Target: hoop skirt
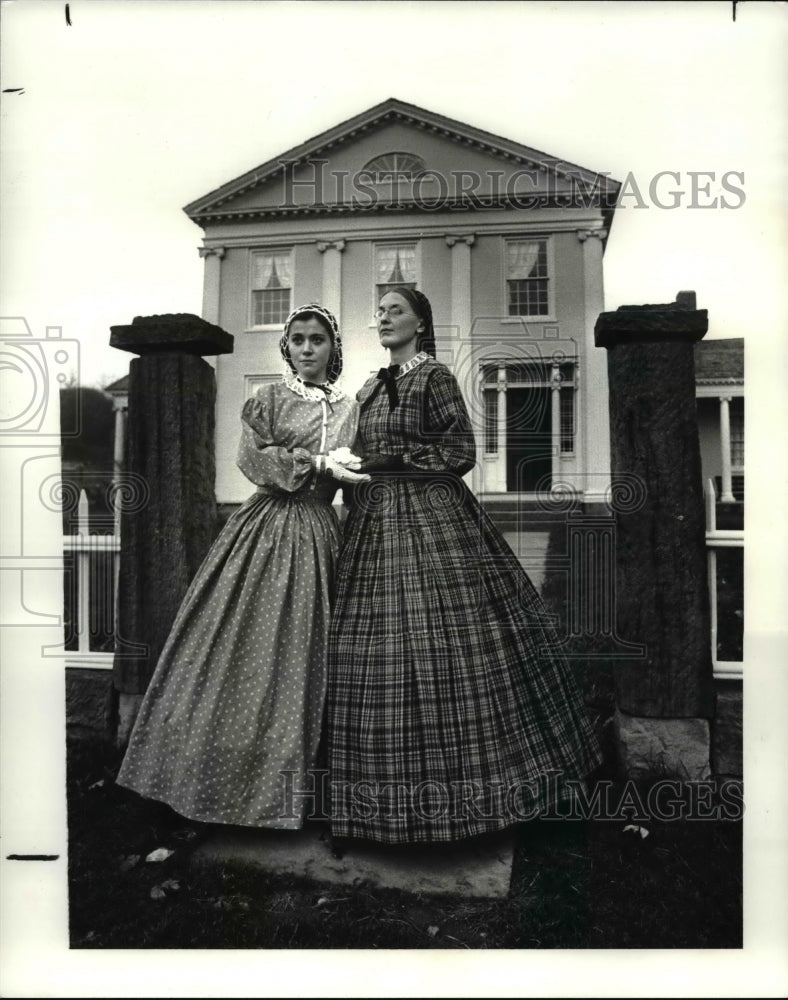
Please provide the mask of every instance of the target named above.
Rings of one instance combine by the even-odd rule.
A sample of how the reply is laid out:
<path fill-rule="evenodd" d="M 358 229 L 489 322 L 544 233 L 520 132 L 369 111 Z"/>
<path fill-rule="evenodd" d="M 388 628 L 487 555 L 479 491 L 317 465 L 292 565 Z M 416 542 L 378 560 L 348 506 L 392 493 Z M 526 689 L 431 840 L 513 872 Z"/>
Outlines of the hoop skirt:
<path fill-rule="evenodd" d="M 336 487 L 335 480 L 314 478 L 310 456 L 320 450 L 324 405 L 299 397 L 283 383 L 265 384 L 245 405 L 238 466 L 259 488 L 229 519 L 197 573 L 183 601 L 142 704 L 117 782 L 149 798 L 166 802 L 182 815 L 198 821 L 287 829 L 300 828 L 309 802 L 304 796 L 292 796 L 287 789 L 302 788 L 314 761 L 321 733 L 326 685 L 326 650 L 332 580 L 341 531 L 331 503 Z M 344 398 L 332 403 L 327 414 L 326 450 L 354 444 L 357 404 Z"/>
<path fill-rule="evenodd" d="M 467 412 L 455 378 L 444 365 L 430 358 L 397 379 L 399 404 L 392 410 L 386 395 L 371 378 L 357 395 L 362 408 L 356 450 L 402 456 L 403 470 L 375 476 L 370 484 L 355 488 L 337 571 L 335 606 L 329 644 L 328 743 L 332 795 L 331 822 L 333 835 L 396 843 L 457 840 L 499 829 L 538 814 L 562 793 L 550 775 L 580 781 L 600 763 L 600 753 L 580 695 L 539 596 L 515 556 L 460 477 L 474 467 L 475 447 Z"/>

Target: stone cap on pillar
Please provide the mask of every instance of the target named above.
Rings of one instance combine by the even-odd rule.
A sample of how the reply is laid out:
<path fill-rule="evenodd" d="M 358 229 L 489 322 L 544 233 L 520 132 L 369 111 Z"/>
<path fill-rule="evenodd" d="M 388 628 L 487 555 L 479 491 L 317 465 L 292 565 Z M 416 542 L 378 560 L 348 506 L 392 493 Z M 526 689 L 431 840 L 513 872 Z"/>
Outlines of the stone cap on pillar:
<path fill-rule="evenodd" d="M 110 346 L 139 355 L 166 353 L 176 353 L 203 356 L 233 353 L 234 338 L 221 328 L 193 314 L 182 313 L 135 317 L 130 325 L 111 326 Z"/>
<path fill-rule="evenodd" d="M 621 344 L 674 342 L 693 342 L 701 340 L 708 330 L 708 310 L 697 310 L 695 291 L 680 291 L 674 303 L 652 305 L 622 306 L 616 311 L 600 313 L 596 321 L 594 333 L 596 346 L 608 348 Z"/>

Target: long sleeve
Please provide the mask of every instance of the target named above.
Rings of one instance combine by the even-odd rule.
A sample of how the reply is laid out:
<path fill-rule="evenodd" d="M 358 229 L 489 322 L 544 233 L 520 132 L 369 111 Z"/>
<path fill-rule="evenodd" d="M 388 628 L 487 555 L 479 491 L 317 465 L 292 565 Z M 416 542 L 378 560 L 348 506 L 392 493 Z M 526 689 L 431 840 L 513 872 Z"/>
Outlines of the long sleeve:
<path fill-rule="evenodd" d="M 309 450 L 299 447 L 289 449 L 276 443 L 273 425 L 273 415 L 271 409 L 272 398 L 261 393 L 245 402 L 242 412 L 242 434 L 238 452 L 237 465 L 246 477 L 255 485 L 273 487 L 286 492 L 296 492 L 309 480 L 313 473 L 312 459 Z"/>
<path fill-rule="evenodd" d="M 447 370 L 438 368 L 431 375 L 425 389 L 423 439 L 403 455 L 404 466 L 430 471 L 447 471 L 461 476 L 474 467 L 476 459 L 475 442 L 467 409 L 455 377 Z"/>

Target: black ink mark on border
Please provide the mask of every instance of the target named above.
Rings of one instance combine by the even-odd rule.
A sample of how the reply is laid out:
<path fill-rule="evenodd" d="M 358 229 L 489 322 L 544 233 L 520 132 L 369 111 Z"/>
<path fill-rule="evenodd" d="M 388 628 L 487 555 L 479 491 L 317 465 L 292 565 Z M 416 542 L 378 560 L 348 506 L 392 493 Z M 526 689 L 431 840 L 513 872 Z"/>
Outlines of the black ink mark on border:
<path fill-rule="evenodd" d="M 70 15 L 69 5 L 67 2 L 65 5 L 65 18 L 67 27 L 72 25 Z M 735 19 L 735 13 L 734 15 L 734 21 Z"/>
<path fill-rule="evenodd" d="M 45 854 L 33 854 L 27 855 L 15 854 L 6 855 L 6 860 L 23 861 L 53 861 L 58 859 L 59 855 L 55 854 L 51 855 Z"/>

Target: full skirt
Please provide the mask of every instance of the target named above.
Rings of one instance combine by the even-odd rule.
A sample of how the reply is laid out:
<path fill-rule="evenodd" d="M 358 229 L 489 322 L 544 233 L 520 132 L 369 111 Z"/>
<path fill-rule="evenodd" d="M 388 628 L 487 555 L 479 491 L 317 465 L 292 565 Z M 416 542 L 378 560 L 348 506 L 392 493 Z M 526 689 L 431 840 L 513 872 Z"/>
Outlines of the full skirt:
<path fill-rule="evenodd" d="M 272 494 L 261 489 L 234 513 L 212 547 L 185 596 L 143 702 L 117 782 L 152 799 L 166 802 L 182 815 L 198 821 L 284 829 L 299 829 L 309 808 L 308 790 L 321 733 L 326 687 L 326 647 L 330 613 L 330 592 L 339 540 L 339 524 L 330 503 L 301 495 Z"/>
<path fill-rule="evenodd" d="M 359 489 L 344 530 L 329 648 L 328 743 L 332 798 L 330 823 L 335 836 L 360 837 L 387 843 L 450 841 L 490 832 L 537 815 L 568 796 L 600 762 L 599 745 L 587 719 L 585 706 L 542 602 L 518 560 L 464 483 L 454 476 L 382 477 Z"/>

